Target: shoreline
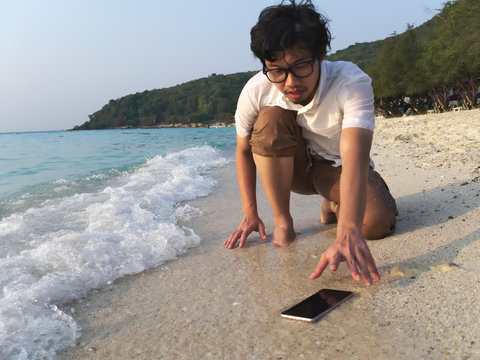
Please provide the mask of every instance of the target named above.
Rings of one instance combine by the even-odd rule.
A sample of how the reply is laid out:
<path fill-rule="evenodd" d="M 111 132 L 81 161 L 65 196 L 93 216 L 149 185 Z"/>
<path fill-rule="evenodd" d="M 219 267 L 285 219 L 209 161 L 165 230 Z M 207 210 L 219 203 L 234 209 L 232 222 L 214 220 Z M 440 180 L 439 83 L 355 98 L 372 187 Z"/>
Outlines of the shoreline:
<path fill-rule="evenodd" d="M 76 131 L 99 130 L 122 130 L 131 129 L 129 130 L 136 129 L 158 129 L 181 128 L 218 128 L 231 127 L 235 127 L 235 123 L 218 122 L 218 123 L 205 124 L 203 123 L 199 123 L 179 124 L 181 123 L 173 124 L 163 124 L 152 126 L 143 126 L 139 127 L 127 126 L 117 127 L 98 129 L 81 129 L 78 125 L 71 129 L 65 130 L 62 131 Z"/>
<path fill-rule="evenodd" d="M 176 260 L 136 275 L 123 278 L 74 305 L 74 316 L 83 330 L 77 346 L 60 352 L 58 359 L 223 359 L 424 358 L 459 358 L 480 357 L 480 308 L 478 275 L 480 271 L 480 207 L 480 110 L 377 120 L 372 155 L 377 169 L 386 181 L 397 201 L 399 213 L 396 233 L 386 238 L 368 243 L 383 278 L 371 287 L 353 281 L 343 263 L 335 273 L 328 271 L 317 280 L 308 280 L 321 254 L 335 238 L 336 226 L 319 223 L 321 197 L 293 195 L 291 206 L 297 232 L 297 240 L 286 249 L 275 248 L 271 243 L 272 215 L 262 190 L 258 190 L 259 214 L 265 223 L 269 241 L 263 242 L 256 233 L 248 239 L 245 248 L 228 250 L 223 247 L 223 241 L 236 227 L 241 218 L 241 208 L 233 163 L 215 174 L 219 182 L 214 194 L 191 203 L 204 213 L 189 224 L 202 239 L 201 244 Z M 279 312 L 322 288 L 332 288 L 354 291 L 355 296 L 318 322 L 310 324 L 280 318 Z"/>

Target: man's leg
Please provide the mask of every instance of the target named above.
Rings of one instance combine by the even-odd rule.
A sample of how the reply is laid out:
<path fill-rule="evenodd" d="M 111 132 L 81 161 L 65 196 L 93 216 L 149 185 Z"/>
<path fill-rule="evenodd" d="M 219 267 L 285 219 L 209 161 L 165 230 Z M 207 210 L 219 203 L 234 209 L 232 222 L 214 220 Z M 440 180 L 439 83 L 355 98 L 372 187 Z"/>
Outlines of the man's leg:
<path fill-rule="evenodd" d="M 397 211 L 396 203 L 383 179 L 376 171 L 370 170 L 369 173 L 367 187 L 367 201 L 362 230 L 363 236 L 367 239 L 372 240 L 382 238 L 394 232 L 395 228 Z M 313 161 L 313 181 L 316 189 L 324 198 L 322 205 L 322 222 L 327 223 L 332 223 L 335 219 L 335 213 L 338 214 L 340 209 L 340 185 L 341 167 L 334 168 L 331 162 L 318 156 L 314 156 Z"/>
<path fill-rule="evenodd" d="M 293 156 L 287 157 L 266 157 L 254 154 L 253 156 L 259 175 L 262 184 L 272 209 L 274 216 L 274 228 L 273 243 L 279 246 L 286 246 L 295 239 L 295 233 L 292 219 L 289 208 L 290 206 L 290 194 L 292 186 L 293 174 Z"/>
<path fill-rule="evenodd" d="M 336 204 L 332 201 L 330 201 L 325 198 L 323 198 L 321 206 L 321 217 L 320 219 L 322 224 L 333 224 L 337 222 L 337 215 L 336 215 L 338 208 L 337 204 Z"/>
<path fill-rule="evenodd" d="M 290 211 L 290 194 L 291 190 L 304 194 L 313 194 L 314 190 L 311 180 L 311 174 L 308 170 L 308 159 L 306 153 L 305 144 L 301 132 L 301 128 L 297 125 L 295 112 L 276 107 L 265 107 L 260 113 L 255 123 L 250 142 L 254 159 L 260 179 L 274 214 L 274 231 L 273 242 L 280 246 L 287 246 L 295 237 L 293 221 Z"/>
<path fill-rule="evenodd" d="M 398 214 L 396 203 L 385 182 L 378 172 L 372 170 L 369 172 L 367 194 L 367 204 L 363 223 L 362 232 L 365 238 L 372 240 L 380 239 L 394 232 L 396 223 L 396 217 Z"/>

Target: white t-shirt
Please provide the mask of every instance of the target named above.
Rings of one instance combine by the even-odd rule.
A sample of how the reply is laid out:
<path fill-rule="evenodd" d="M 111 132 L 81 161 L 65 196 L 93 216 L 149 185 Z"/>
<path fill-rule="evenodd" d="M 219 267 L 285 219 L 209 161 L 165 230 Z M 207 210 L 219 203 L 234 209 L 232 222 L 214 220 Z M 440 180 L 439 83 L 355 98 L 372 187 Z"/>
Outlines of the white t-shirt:
<path fill-rule="evenodd" d="M 336 62 L 321 61 L 321 69 L 320 82 L 316 94 L 310 103 L 305 106 L 292 103 L 268 80 L 264 74 L 260 72 L 251 78 L 244 87 L 240 95 L 235 116 L 237 134 L 243 138 L 250 136 L 253 125 L 261 109 L 267 106 L 277 106 L 287 109 L 297 111 L 297 122 L 302 128 L 307 147 L 310 154 L 317 154 L 327 159 L 335 162 L 334 166 L 341 166 L 340 151 L 340 136 L 343 129 L 351 127 L 367 128 L 373 132 L 375 122 L 374 115 L 374 97 L 370 77 L 361 70 L 354 63 L 340 61 Z"/>

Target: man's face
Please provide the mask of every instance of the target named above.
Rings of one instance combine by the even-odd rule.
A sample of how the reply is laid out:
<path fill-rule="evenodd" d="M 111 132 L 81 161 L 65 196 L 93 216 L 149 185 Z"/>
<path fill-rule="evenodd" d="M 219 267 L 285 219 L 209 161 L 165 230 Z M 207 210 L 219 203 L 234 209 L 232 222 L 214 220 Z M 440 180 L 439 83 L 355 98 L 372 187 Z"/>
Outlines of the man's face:
<path fill-rule="evenodd" d="M 295 67 L 299 65 L 299 63 L 301 68 L 307 61 L 313 61 L 313 71 L 308 77 L 299 78 L 293 75 L 291 71 L 283 82 L 275 83 L 275 85 L 291 102 L 305 106 L 313 99 L 319 83 L 320 71 L 319 60 L 315 59 L 311 51 L 297 45 L 283 52 L 280 51 L 274 54 L 275 56 L 275 61 L 271 61 L 265 60 L 265 70 L 276 69 L 285 69 L 289 68 L 295 71 Z"/>

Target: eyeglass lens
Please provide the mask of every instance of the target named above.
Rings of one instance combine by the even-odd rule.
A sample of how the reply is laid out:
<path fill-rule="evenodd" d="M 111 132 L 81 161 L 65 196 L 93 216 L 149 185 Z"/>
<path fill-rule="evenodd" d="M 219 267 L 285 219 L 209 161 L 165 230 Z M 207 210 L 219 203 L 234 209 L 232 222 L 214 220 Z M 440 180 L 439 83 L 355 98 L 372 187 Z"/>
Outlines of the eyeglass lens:
<path fill-rule="evenodd" d="M 266 74 L 269 80 L 273 82 L 282 82 L 286 80 L 288 73 L 292 73 L 292 75 L 298 78 L 304 78 L 312 74 L 313 70 L 313 62 L 303 62 L 305 63 L 300 63 L 286 69 L 278 68 L 280 69 L 270 69 L 265 71 Z"/>

